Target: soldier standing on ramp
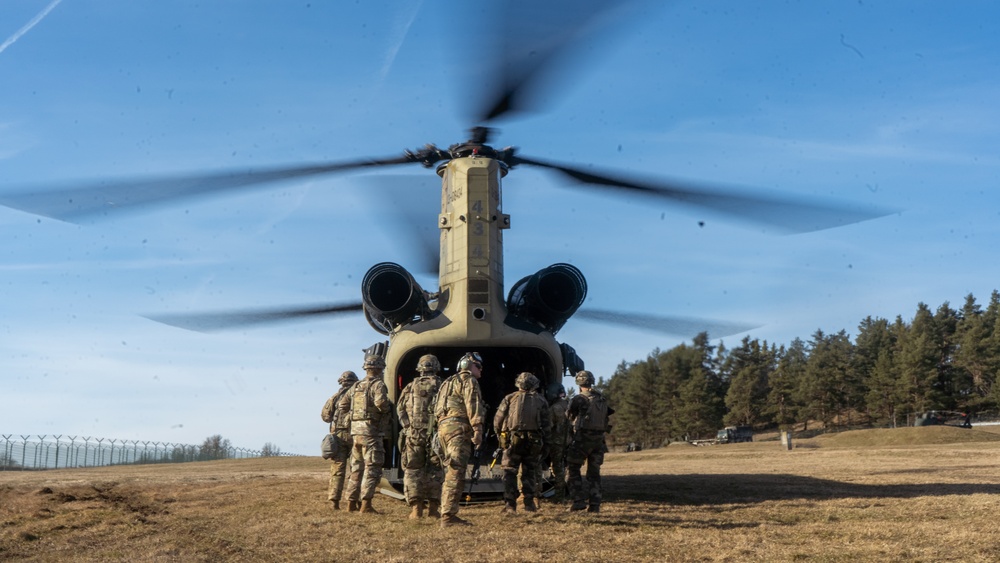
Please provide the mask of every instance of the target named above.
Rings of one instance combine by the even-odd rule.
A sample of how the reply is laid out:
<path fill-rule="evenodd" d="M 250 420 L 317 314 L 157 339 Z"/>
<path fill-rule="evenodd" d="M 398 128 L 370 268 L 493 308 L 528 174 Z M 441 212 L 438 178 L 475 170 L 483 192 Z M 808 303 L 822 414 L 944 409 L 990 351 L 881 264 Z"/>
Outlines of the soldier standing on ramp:
<path fill-rule="evenodd" d="M 482 372 L 482 360 L 478 353 L 472 352 L 464 355 L 457 364 L 458 372 L 444 381 L 439 389 L 435 409 L 438 436 L 446 456 L 442 461 L 445 467 L 445 476 L 441 497 L 442 512 L 440 522 L 441 527 L 456 525 L 470 525 L 467 521 L 457 516 L 460 496 L 465 488 L 467 467 L 474 446 L 479 447 L 484 439 L 484 424 L 486 409 L 478 381 Z"/>
<path fill-rule="evenodd" d="M 519 390 L 506 396 L 499 405 L 494 420 L 494 427 L 499 436 L 503 453 L 502 466 L 504 474 L 504 494 L 505 506 L 502 513 L 516 514 L 517 488 L 517 475 L 520 468 L 525 511 L 532 512 L 537 510 L 534 500 L 539 491 L 536 479 L 543 450 L 550 439 L 551 422 L 548 403 L 536 393 L 540 382 L 532 373 L 524 372 L 517 376 L 515 383 Z"/>
<path fill-rule="evenodd" d="M 355 384 L 350 394 L 351 424 L 351 432 L 353 443 L 351 466 L 352 470 L 348 488 L 349 511 L 360 511 L 364 513 L 377 513 L 372 506 L 372 499 L 382 475 L 385 452 L 383 443 L 387 419 L 391 414 L 392 405 L 388 398 L 387 388 L 383 380 L 384 361 L 379 355 L 367 355 L 363 366 L 366 372 L 366 378 Z"/>
<path fill-rule="evenodd" d="M 609 430 L 608 418 L 614 411 L 609 408 L 606 398 L 598 391 L 592 388 L 596 380 L 590 371 L 584 370 L 576 373 L 575 380 L 581 391 L 570 400 L 567 414 L 573 433 L 571 442 L 567 449 L 566 455 L 569 477 L 568 487 L 573 500 L 569 511 L 577 511 L 586 509 L 590 512 L 599 512 L 601 500 L 600 468 L 606 452 L 605 433 Z M 587 463 L 586 479 L 588 484 L 585 490 L 581 472 L 583 462 Z"/>
<path fill-rule="evenodd" d="M 331 461 L 331 471 L 328 492 L 328 500 L 332 502 L 334 510 L 340 510 L 340 504 L 353 443 L 350 432 L 350 390 L 359 379 L 353 371 L 344 371 L 337 382 L 342 386 L 335 394 L 326 401 L 321 412 L 321 417 L 324 422 L 330 423 L 330 431 L 335 442 L 335 452 Z"/>
<path fill-rule="evenodd" d="M 404 470 L 404 492 L 411 511 L 409 519 L 423 518 L 424 501 L 428 504 L 428 517 L 440 518 L 441 490 L 444 476 L 440 461 L 430 448 L 430 420 L 433 415 L 434 401 L 441 383 L 439 375 L 442 366 L 435 355 L 424 355 L 419 359 L 417 367 L 418 376 L 403 389 L 397 404 L 397 415 L 403 430 L 403 441 L 401 449 L 401 464 Z"/>

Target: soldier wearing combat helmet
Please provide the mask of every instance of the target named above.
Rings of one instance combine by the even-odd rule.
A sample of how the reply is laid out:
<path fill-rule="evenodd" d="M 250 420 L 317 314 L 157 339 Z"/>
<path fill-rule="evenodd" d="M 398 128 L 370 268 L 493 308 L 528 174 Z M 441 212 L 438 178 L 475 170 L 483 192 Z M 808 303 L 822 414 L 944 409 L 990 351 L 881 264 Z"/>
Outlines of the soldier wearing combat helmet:
<path fill-rule="evenodd" d="M 576 373 L 575 380 L 581 391 L 571 399 L 566 413 L 572 435 L 566 454 L 569 478 L 568 487 L 573 500 L 570 511 L 576 511 L 587 509 L 591 512 L 599 512 L 601 500 L 600 468 L 607 450 L 605 434 L 609 429 L 608 418 L 613 412 L 603 394 L 593 388 L 595 380 L 591 372 L 584 370 Z M 587 462 L 586 485 L 583 480 L 581 471 L 583 462 Z"/>
<path fill-rule="evenodd" d="M 350 393 L 351 433 L 353 441 L 351 460 L 351 474 L 348 486 L 349 511 L 360 511 L 364 513 L 377 513 L 371 505 L 378 484 L 381 479 L 385 453 L 383 441 L 392 406 L 388 398 L 388 390 L 383 380 L 384 360 L 379 355 L 367 355 L 364 364 L 366 377 L 354 385 Z"/>
<path fill-rule="evenodd" d="M 547 446 L 548 460 L 543 462 L 543 466 L 550 466 L 554 488 L 553 501 L 559 503 L 565 500 L 567 491 L 566 480 L 566 468 L 565 457 L 569 434 L 569 425 L 566 415 L 568 404 L 565 387 L 559 383 L 552 383 L 546 391 L 546 398 L 549 404 L 551 419 L 551 439 Z M 540 471 L 545 469 L 549 467 L 541 467 Z"/>
<path fill-rule="evenodd" d="M 434 455 L 430 446 L 430 421 L 435 398 L 441 383 L 441 364 L 436 356 L 428 354 L 418 359 L 417 370 L 419 375 L 402 390 L 397 406 L 397 416 L 402 427 L 401 442 L 401 465 L 404 470 L 404 493 L 411 508 L 410 519 L 423 518 L 424 502 L 427 502 L 428 516 L 439 518 L 441 493 L 444 475 L 440 460 Z"/>
<path fill-rule="evenodd" d="M 328 500 L 332 502 L 334 510 L 340 510 L 340 504 L 353 443 L 350 432 L 350 390 L 359 379 L 353 371 L 344 371 L 337 382 L 342 386 L 337 392 L 325 402 L 321 412 L 321 417 L 324 422 L 330 423 L 330 432 L 335 442 L 333 457 L 331 459 L 331 470 L 328 491 Z"/>
<path fill-rule="evenodd" d="M 532 513 L 537 509 L 534 500 L 540 492 L 537 488 L 536 475 L 543 449 L 550 439 L 551 424 L 548 403 L 536 393 L 539 383 L 537 377 L 530 373 L 524 372 L 517 376 L 515 383 L 519 390 L 506 396 L 499 405 L 494 420 L 494 428 L 500 438 L 500 443 L 503 450 L 502 466 L 504 474 L 504 513 L 516 513 L 517 489 L 517 476 L 520 469 L 524 509 Z"/>
<path fill-rule="evenodd" d="M 460 496 L 465 487 L 467 466 L 473 451 L 473 446 L 478 447 L 483 443 L 486 407 L 483 401 L 478 380 L 481 376 L 483 367 L 482 360 L 478 353 L 472 352 L 464 355 L 457 364 L 458 372 L 444 381 L 438 391 L 434 414 L 437 420 L 437 432 L 445 453 L 444 465 L 445 476 L 441 497 L 441 527 L 470 524 L 458 516 Z"/>

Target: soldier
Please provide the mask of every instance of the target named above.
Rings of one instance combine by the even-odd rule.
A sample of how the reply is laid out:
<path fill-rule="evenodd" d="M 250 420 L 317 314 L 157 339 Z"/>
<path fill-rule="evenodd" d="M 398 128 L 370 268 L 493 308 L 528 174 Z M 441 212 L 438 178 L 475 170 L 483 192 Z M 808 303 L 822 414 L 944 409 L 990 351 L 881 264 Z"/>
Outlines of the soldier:
<path fill-rule="evenodd" d="M 546 397 L 549 403 L 551 417 L 551 437 L 547 448 L 554 488 L 553 501 L 559 503 L 563 502 L 566 497 L 566 462 L 565 458 L 569 435 L 569 422 L 566 415 L 568 407 L 565 388 L 562 384 L 554 383 L 547 388 Z"/>
<path fill-rule="evenodd" d="M 377 513 L 371 503 L 377 486 L 381 479 L 385 453 L 383 442 L 387 422 L 392 406 L 388 398 L 387 388 L 383 380 L 384 361 L 379 355 L 367 355 L 364 364 L 366 377 L 354 385 L 350 393 L 351 431 L 353 442 L 351 465 L 352 470 L 348 486 L 349 511 L 359 511 L 365 513 Z"/>
<path fill-rule="evenodd" d="M 444 473 L 439 461 L 430 448 L 430 419 L 433 414 L 434 400 L 441 384 L 440 371 L 442 366 L 435 355 L 424 355 L 419 359 L 417 367 L 418 376 L 403 389 L 397 404 L 397 416 L 402 427 L 401 464 L 404 470 L 404 491 L 411 510 L 409 519 L 423 518 L 424 501 L 428 503 L 428 516 L 438 518 Z"/>
<path fill-rule="evenodd" d="M 536 393 L 539 383 L 538 379 L 531 373 L 523 372 L 514 380 L 518 390 L 506 396 L 498 407 L 494 420 L 494 426 L 503 449 L 502 467 L 504 472 L 504 494 L 505 506 L 502 513 L 512 514 L 516 512 L 518 470 L 521 470 L 522 493 L 525 511 L 532 512 L 537 510 L 534 500 L 538 493 L 536 477 L 543 449 L 550 439 L 551 424 L 548 403 Z"/>
<path fill-rule="evenodd" d="M 483 402 L 478 380 L 482 371 L 482 360 L 478 353 L 472 352 L 464 355 L 457 364 L 458 372 L 444 381 L 438 391 L 435 409 L 438 436 L 445 453 L 442 462 L 445 467 L 445 479 L 442 487 L 441 502 L 442 512 L 440 522 L 441 527 L 470 524 L 457 516 L 460 496 L 465 487 L 467 466 L 474 446 L 478 447 L 483 443 L 486 406 Z"/>
<path fill-rule="evenodd" d="M 575 381 L 580 388 L 580 394 L 576 395 L 570 400 L 566 415 L 572 429 L 572 438 L 566 452 L 569 477 L 568 487 L 574 501 L 568 511 L 577 511 L 586 509 L 590 512 L 599 512 L 601 500 L 600 467 L 607 451 L 604 434 L 609 430 L 608 418 L 614 411 L 609 408 L 606 398 L 598 391 L 592 388 L 596 381 L 590 371 L 583 370 L 576 374 Z M 581 467 L 586 460 L 587 466 L 586 476 L 587 482 L 586 491 L 581 476 Z"/>
<path fill-rule="evenodd" d="M 334 510 L 340 510 L 340 501 L 342 496 L 348 464 L 348 460 L 351 454 L 353 443 L 350 432 L 350 390 L 359 379 L 353 371 L 344 371 L 337 382 L 342 386 L 337 392 L 327 400 L 322 409 L 321 416 L 323 421 L 330 423 L 330 431 L 335 442 L 335 452 L 331 461 L 331 470 L 328 491 L 328 500 L 332 502 Z"/>

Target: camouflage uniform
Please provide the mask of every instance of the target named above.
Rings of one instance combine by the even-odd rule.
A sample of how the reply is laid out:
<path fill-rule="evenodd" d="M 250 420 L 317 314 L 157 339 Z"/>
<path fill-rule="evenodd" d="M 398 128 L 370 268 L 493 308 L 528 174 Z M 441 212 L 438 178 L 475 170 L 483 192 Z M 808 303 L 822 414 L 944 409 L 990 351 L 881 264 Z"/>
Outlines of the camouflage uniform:
<path fill-rule="evenodd" d="M 440 363 L 434 355 L 427 355 L 422 357 L 418 363 L 419 376 L 408 384 L 403 390 L 397 403 L 397 415 L 403 430 L 401 438 L 401 465 L 404 470 L 404 490 L 407 502 L 411 507 L 411 517 L 418 518 L 423 516 L 423 502 L 428 501 L 429 516 L 440 517 L 439 509 L 444 473 L 440 461 L 430 448 L 430 420 L 433 413 L 434 401 L 442 380 L 437 374 L 440 370 Z"/>
<path fill-rule="evenodd" d="M 566 413 L 568 409 L 568 403 L 565 397 L 565 391 L 562 385 L 558 385 L 557 393 L 553 393 L 549 396 L 551 420 L 551 438 L 547 447 L 554 489 L 553 499 L 557 502 L 562 502 L 566 497 L 567 488 L 566 479 L 566 452 L 569 436 L 569 423 Z"/>
<path fill-rule="evenodd" d="M 339 380 L 341 387 L 335 394 L 326 401 L 321 412 L 321 417 L 324 422 L 330 423 L 330 432 L 337 443 L 336 448 L 337 452 L 331 460 L 331 468 L 328 492 L 328 500 L 333 502 L 335 509 L 340 509 L 339 503 L 341 499 L 348 467 L 348 461 L 353 447 L 353 443 L 350 433 L 350 390 L 359 380 L 354 372 L 346 371 L 341 376 Z"/>
<path fill-rule="evenodd" d="M 359 509 L 363 512 L 374 512 L 371 506 L 371 501 L 382 476 L 385 453 L 383 440 L 392 405 L 388 398 L 388 392 L 382 376 L 385 363 L 379 356 L 370 356 L 365 360 L 366 378 L 354 385 L 350 394 L 352 448 L 350 479 L 348 485 L 348 499 L 351 503 L 351 510 Z"/>
<path fill-rule="evenodd" d="M 571 442 L 566 450 L 566 459 L 569 477 L 568 488 L 573 500 L 570 511 L 587 509 L 592 512 L 599 512 L 601 497 L 600 468 L 607 450 L 605 434 L 608 429 L 608 416 L 613 413 L 604 397 L 599 391 L 592 389 L 594 382 L 593 375 L 588 371 L 581 371 L 576 376 L 576 382 L 580 387 L 580 393 L 571 399 L 566 414 L 573 433 Z M 586 490 L 581 474 L 583 462 L 587 463 L 586 479 L 587 483 Z"/>
<path fill-rule="evenodd" d="M 446 456 L 442 461 L 445 467 L 445 476 L 441 497 L 441 526 L 468 523 L 457 517 L 460 497 L 466 486 L 466 474 L 473 447 L 473 440 L 483 438 L 483 427 L 486 411 L 477 377 L 471 372 L 472 364 L 481 365 L 478 355 L 467 354 L 459 362 L 458 372 L 444 381 L 439 389 L 435 409 L 438 436 Z"/>
<path fill-rule="evenodd" d="M 518 494 L 517 485 L 518 470 L 520 469 L 525 511 L 536 511 L 534 500 L 539 491 L 536 485 L 536 475 L 539 471 L 540 460 L 544 445 L 550 440 L 551 421 L 547 402 L 537 394 L 538 380 L 534 375 L 526 372 L 519 375 L 516 381 L 519 390 L 506 396 L 498 407 L 494 420 L 494 428 L 499 436 L 503 451 L 502 466 L 504 473 L 504 495 L 505 505 L 504 512 L 515 512 Z"/>

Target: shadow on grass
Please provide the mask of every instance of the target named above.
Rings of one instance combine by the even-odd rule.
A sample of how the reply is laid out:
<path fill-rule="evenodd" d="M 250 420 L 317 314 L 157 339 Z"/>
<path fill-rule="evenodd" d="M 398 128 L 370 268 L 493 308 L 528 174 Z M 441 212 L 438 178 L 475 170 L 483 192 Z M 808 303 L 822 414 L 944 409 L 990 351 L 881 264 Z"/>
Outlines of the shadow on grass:
<path fill-rule="evenodd" d="M 662 502 L 678 505 L 703 505 L 764 502 L 776 500 L 856 498 L 911 498 L 915 497 L 984 494 L 1000 494 L 1000 485 L 976 483 L 934 483 L 869 485 L 843 482 L 786 474 L 763 475 L 753 474 L 692 474 L 686 475 L 658 475 L 602 476 L 603 497 L 610 501 Z"/>

